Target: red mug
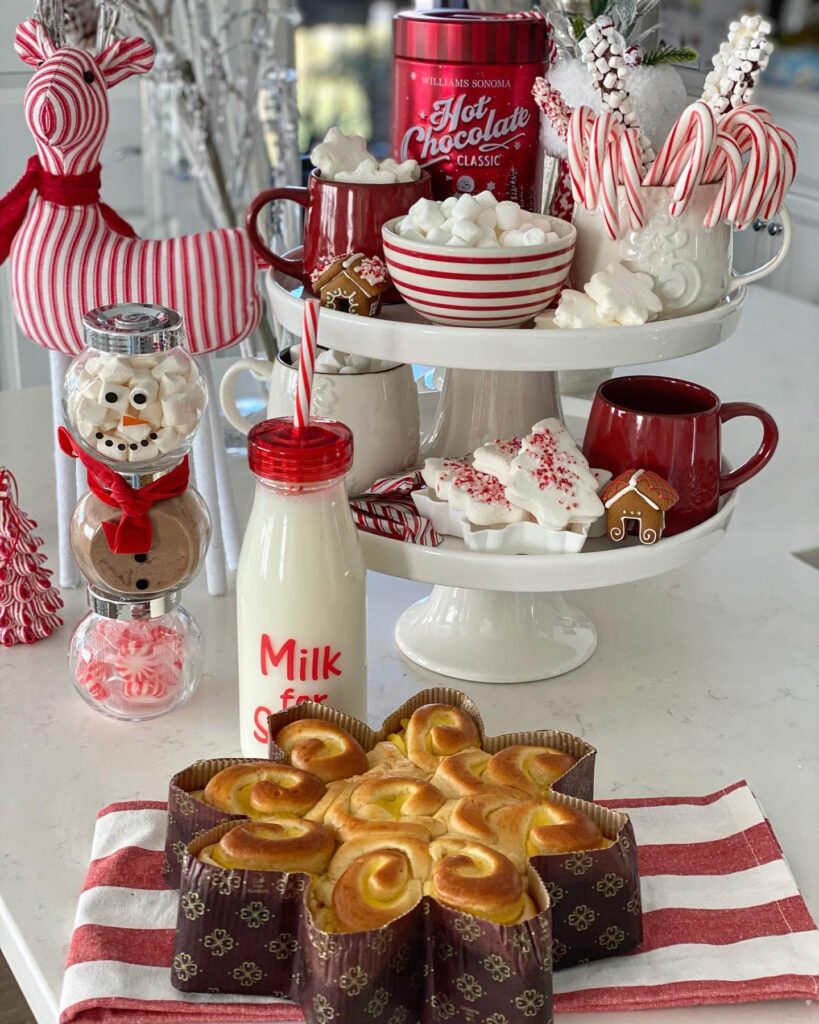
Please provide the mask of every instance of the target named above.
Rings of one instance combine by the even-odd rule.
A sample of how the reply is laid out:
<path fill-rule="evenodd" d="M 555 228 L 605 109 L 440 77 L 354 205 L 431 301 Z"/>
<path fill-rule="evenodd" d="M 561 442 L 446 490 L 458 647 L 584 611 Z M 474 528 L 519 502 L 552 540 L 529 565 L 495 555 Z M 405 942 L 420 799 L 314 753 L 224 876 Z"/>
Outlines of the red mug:
<path fill-rule="evenodd" d="M 432 198 L 432 181 L 428 172 L 422 171 L 417 180 L 384 184 L 342 182 L 324 178 L 314 169 L 310 174 L 307 188 L 293 186 L 267 189 L 251 200 L 246 216 L 246 226 L 251 244 L 261 259 L 278 270 L 301 281 L 309 289 L 313 272 L 326 261 L 348 253 L 357 253 L 384 258 L 381 228 L 386 221 L 405 214 L 419 198 Z M 265 205 L 277 199 L 292 200 L 305 209 L 303 258 L 290 258 L 274 253 L 266 246 L 259 233 L 257 223 L 258 214 Z M 384 301 L 401 301 L 392 286 L 383 296 Z"/>
<path fill-rule="evenodd" d="M 610 379 L 599 386 L 594 398 L 583 444 L 583 452 L 593 467 L 610 470 L 614 476 L 628 469 L 640 468 L 656 472 L 670 483 L 680 494 L 679 502 L 666 515 L 665 535 L 669 536 L 687 530 L 711 517 L 717 510 L 719 497 L 751 478 L 763 468 L 775 451 L 778 441 L 778 429 L 772 417 L 758 405 L 742 402 L 722 403 L 717 395 L 706 387 L 687 381 L 657 376 L 627 376 Z M 723 423 L 740 416 L 751 416 L 761 420 L 764 435 L 759 448 L 743 466 L 729 473 L 723 473 L 721 465 L 721 428 Z"/>

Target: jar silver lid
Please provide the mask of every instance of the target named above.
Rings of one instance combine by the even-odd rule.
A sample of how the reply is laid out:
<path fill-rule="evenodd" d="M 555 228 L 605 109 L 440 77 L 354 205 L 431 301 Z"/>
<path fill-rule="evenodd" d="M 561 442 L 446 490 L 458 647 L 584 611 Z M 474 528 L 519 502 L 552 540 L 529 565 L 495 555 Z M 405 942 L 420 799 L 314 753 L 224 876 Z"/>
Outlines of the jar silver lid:
<path fill-rule="evenodd" d="M 117 354 L 143 354 L 166 351 L 179 346 L 184 338 L 182 317 L 177 311 L 159 305 L 136 303 L 119 303 L 97 308 L 86 313 L 83 318 L 84 340 L 86 347 Z"/>
<path fill-rule="evenodd" d="M 169 613 L 179 606 L 181 597 L 181 590 L 170 591 L 152 598 L 126 597 L 109 594 L 88 584 L 87 590 L 89 607 L 93 613 L 108 619 L 128 621 L 154 619 Z"/>

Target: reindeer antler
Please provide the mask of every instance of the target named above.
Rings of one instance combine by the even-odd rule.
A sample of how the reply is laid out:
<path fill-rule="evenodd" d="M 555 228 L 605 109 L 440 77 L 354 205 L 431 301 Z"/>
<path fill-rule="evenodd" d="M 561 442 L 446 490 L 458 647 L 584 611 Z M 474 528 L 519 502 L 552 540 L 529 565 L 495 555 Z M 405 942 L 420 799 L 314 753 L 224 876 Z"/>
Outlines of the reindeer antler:
<path fill-rule="evenodd" d="M 99 0 L 99 9 L 95 47 L 94 51 L 96 55 L 100 55 L 113 42 L 121 11 L 122 0 Z"/>
<path fill-rule="evenodd" d="M 55 48 L 65 47 L 65 20 L 63 0 L 36 0 L 34 12 L 34 17 L 42 26 Z"/>

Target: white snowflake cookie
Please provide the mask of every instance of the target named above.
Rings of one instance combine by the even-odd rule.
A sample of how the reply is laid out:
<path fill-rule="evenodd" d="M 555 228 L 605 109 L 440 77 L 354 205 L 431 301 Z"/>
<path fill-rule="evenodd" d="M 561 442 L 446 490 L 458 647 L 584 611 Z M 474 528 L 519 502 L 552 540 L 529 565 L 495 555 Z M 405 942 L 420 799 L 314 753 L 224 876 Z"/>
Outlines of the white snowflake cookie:
<path fill-rule="evenodd" d="M 622 325 L 640 325 L 654 319 L 662 310 L 662 302 L 653 290 L 654 284 L 652 277 L 645 273 L 629 271 L 622 263 L 612 262 L 605 269 L 594 274 L 584 287 L 585 293 L 595 302 L 598 317 Z"/>

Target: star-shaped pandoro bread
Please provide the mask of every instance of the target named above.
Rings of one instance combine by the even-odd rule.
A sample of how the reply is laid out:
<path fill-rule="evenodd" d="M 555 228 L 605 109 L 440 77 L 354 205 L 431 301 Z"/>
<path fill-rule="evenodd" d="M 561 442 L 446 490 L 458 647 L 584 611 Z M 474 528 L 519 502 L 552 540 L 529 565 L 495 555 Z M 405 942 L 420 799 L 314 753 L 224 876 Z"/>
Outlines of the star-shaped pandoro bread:
<path fill-rule="evenodd" d="M 303 927 L 323 942 L 344 944 L 345 938 L 405 930 L 436 906 L 456 920 L 471 920 L 482 935 L 536 926 L 551 914 L 555 962 L 565 965 L 630 949 L 640 940 L 639 885 L 632 828 L 626 816 L 591 802 L 595 749 L 570 734 L 542 731 L 487 738 L 473 702 L 455 690 L 421 693 L 389 718 L 378 732 L 320 705 L 302 705 L 270 718 L 271 761 L 202 761 L 176 776 L 171 785 L 168 845 L 169 877 L 181 875 L 181 893 L 201 890 L 207 880 L 228 873 L 242 879 L 241 890 L 261 872 L 301 872 Z"/>

